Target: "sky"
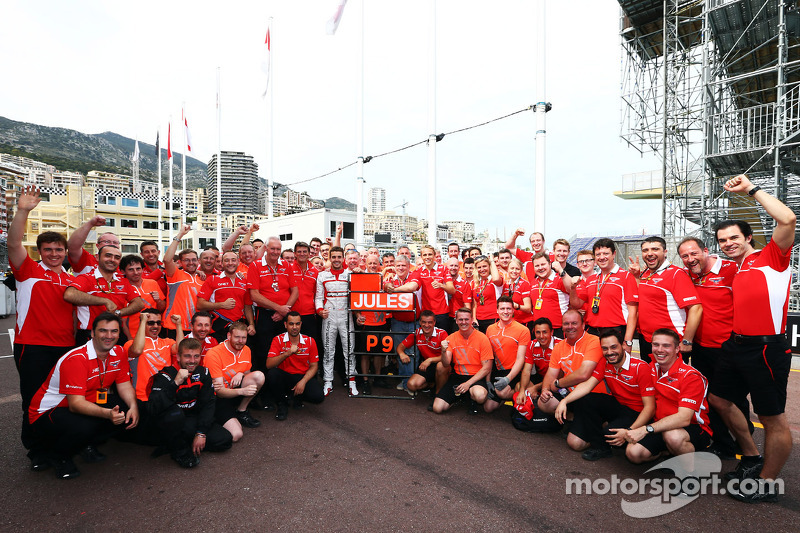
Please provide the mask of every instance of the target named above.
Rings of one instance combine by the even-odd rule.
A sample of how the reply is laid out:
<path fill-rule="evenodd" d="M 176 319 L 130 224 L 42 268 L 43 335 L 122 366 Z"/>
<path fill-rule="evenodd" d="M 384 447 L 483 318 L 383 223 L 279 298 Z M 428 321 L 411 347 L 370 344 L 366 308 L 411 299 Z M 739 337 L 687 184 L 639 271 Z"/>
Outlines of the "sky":
<path fill-rule="evenodd" d="M 318 180 L 291 185 L 354 162 L 357 156 L 357 122 L 362 0 L 349 0 L 335 36 L 324 31 L 340 0 L 205 2 L 5 0 L 0 5 L 5 37 L 0 41 L 4 80 L 0 87 L 0 117 L 92 133 L 111 131 L 153 144 L 160 128 L 163 147 L 171 116 L 174 149 L 180 151 L 184 136 L 178 126 L 184 104 L 195 157 L 206 163 L 219 147 L 253 154 L 262 177 L 268 176 L 319 199 L 337 196 L 356 202 L 355 166 Z M 619 36 L 619 4 L 613 0 L 546 0 L 546 96 L 536 94 L 536 0 L 438 0 L 436 11 L 436 134 L 453 131 L 524 109 L 543 99 L 553 104 L 547 116 L 545 233 L 548 241 L 576 235 L 630 234 L 660 231 L 660 202 L 615 198 L 624 174 L 661 168 L 658 159 L 628 147 L 620 138 L 621 46 Z M 504 238 L 518 227 L 533 230 L 536 120 L 532 110 L 488 125 L 445 137 L 437 146 L 437 219 L 475 221 L 476 228 Z M 364 156 L 376 155 L 426 139 L 429 134 L 429 0 L 374 0 L 364 4 Z M 407 214 L 427 218 L 428 148 L 424 145 L 373 160 L 364 166 L 365 194 L 370 186 L 386 188 L 388 210 L 408 201 Z M 266 29 L 272 16 L 270 94 L 262 99 L 266 78 L 260 68 Z M 221 126 L 217 135 L 217 71 L 220 78 Z"/>

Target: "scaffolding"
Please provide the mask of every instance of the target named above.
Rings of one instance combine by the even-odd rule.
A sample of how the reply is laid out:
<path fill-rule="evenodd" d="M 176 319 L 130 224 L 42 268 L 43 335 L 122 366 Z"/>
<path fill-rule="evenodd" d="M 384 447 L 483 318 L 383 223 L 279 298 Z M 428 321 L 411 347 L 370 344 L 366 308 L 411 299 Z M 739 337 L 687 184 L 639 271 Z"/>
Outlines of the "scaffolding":
<path fill-rule="evenodd" d="M 726 194 L 722 186 L 727 178 L 746 172 L 752 182 L 784 202 L 796 213 L 800 211 L 800 4 L 799 0 L 619 0 L 621 10 L 622 72 L 622 95 L 621 138 L 641 153 L 654 152 L 662 161 L 660 192 L 652 188 L 650 197 L 662 199 L 662 235 L 673 243 L 688 235 L 701 238 L 713 249 L 716 245 L 712 228 L 719 221 L 731 218 L 747 220 L 753 228 L 756 248 L 767 244 L 774 222 L 752 198 Z M 800 309 L 797 292 L 793 290 L 793 308 Z M 794 265 L 798 264 L 798 245 L 794 246 Z"/>

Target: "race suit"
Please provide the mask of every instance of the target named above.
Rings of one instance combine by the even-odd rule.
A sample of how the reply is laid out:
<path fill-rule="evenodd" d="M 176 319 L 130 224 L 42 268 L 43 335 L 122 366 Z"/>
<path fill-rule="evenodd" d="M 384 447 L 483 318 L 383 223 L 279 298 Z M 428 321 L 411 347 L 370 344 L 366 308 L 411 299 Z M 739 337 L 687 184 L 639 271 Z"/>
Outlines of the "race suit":
<path fill-rule="evenodd" d="M 356 374 L 355 357 L 352 352 L 354 341 L 352 316 L 348 309 L 349 285 L 350 270 L 346 269 L 337 271 L 332 269 L 320 273 L 317 279 L 315 305 L 318 314 L 324 309 L 329 310 L 328 318 L 322 320 L 322 333 L 324 350 L 323 365 L 323 378 L 325 382 L 333 381 L 334 357 L 336 345 L 337 333 L 341 341 L 346 363 L 348 376 L 352 376 Z"/>

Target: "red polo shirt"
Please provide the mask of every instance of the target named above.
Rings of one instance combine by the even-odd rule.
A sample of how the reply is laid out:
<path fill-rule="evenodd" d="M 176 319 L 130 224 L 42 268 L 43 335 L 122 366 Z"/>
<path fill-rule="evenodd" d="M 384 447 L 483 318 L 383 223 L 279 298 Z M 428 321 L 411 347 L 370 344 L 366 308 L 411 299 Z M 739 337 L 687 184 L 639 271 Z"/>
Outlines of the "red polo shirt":
<path fill-rule="evenodd" d="M 34 261 L 27 256 L 18 270 L 12 266 L 17 288 L 17 308 L 14 344 L 22 344 L 66 347 L 75 345 L 73 320 L 74 306 L 63 299 L 63 294 L 74 278 L 62 269 L 57 273 L 45 267 L 43 263 Z"/>

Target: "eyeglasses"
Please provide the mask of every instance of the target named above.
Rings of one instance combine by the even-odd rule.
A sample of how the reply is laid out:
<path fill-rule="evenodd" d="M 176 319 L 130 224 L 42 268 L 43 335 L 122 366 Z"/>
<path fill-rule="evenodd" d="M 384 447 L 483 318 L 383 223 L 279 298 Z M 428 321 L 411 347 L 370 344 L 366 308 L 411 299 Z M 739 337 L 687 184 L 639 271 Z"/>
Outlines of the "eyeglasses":
<path fill-rule="evenodd" d="M 163 321 L 159 320 L 153 320 L 151 321 L 147 321 L 146 323 L 148 326 L 161 325 Z"/>
<path fill-rule="evenodd" d="M 594 259 L 585 259 L 581 260 L 579 260 L 578 259 L 577 264 L 586 264 L 590 263 L 594 261 Z"/>

